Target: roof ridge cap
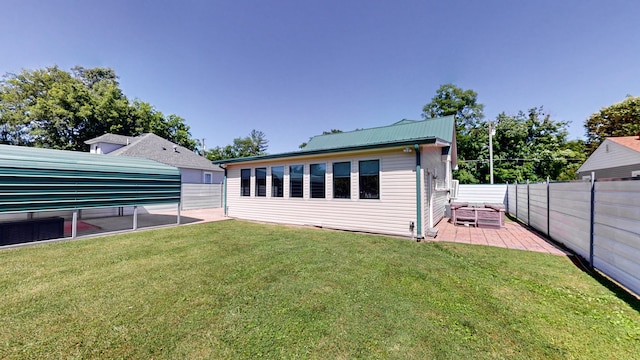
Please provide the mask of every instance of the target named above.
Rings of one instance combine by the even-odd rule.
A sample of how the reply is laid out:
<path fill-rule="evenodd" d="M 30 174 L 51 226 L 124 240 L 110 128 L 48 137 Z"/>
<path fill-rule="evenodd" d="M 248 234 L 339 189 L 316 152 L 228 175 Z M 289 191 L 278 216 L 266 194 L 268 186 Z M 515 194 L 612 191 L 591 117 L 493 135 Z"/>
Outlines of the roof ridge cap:
<path fill-rule="evenodd" d="M 316 135 L 311 138 L 314 138 L 324 136 L 335 135 L 346 134 L 355 132 L 372 130 L 393 127 L 413 125 L 417 123 L 428 122 L 426 121 L 442 119 L 454 116 L 455 115 L 449 115 L 435 118 L 428 118 L 420 120 L 403 119 L 399 121 L 408 120 L 414 121 L 410 123 L 397 123 L 368 128 L 358 129 L 336 133 L 324 134 Z"/>

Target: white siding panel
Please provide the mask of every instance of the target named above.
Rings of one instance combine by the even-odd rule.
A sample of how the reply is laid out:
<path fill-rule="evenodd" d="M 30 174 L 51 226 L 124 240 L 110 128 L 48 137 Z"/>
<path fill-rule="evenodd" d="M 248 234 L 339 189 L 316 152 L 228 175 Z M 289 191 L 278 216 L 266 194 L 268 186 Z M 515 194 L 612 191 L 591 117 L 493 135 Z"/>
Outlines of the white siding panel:
<path fill-rule="evenodd" d="M 295 159 L 284 162 L 275 162 L 262 165 L 230 165 L 228 171 L 227 203 L 229 216 L 244 219 L 270 222 L 318 226 L 331 228 L 406 236 L 410 236 L 409 229 L 410 220 L 416 222 L 415 183 L 415 154 L 396 151 L 382 154 L 334 157 L 316 161 Z M 279 166 L 285 166 L 285 198 L 271 198 L 271 185 L 269 180 L 267 186 L 267 197 L 260 198 L 253 196 L 254 174 L 252 170 L 252 197 L 240 197 L 240 168 L 247 168 Z M 380 159 L 380 199 L 359 199 L 358 186 L 358 161 Z M 332 187 L 331 168 L 332 162 L 351 161 L 352 165 L 351 188 L 351 199 L 331 199 Z M 309 199 L 309 164 L 327 162 L 327 199 Z M 305 164 L 304 189 L 304 198 L 289 198 L 289 186 L 288 165 Z"/>
<path fill-rule="evenodd" d="M 181 182 L 184 183 L 192 183 L 199 184 L 203 182 L 203 171 L 198 169 L 194 169 L 180 168 L 181 178 Z"/>
<path fill-rule="evenodd" d="M 451 200 L 457 202 L 480 203 L 505 204 L 506 200 L 507 185 L 503 184 L 459 184 L 458 198 Z"/>
<path fill-rule="evenodd" d="M 445 212 L 445 207 L 448 202 L 448 191 L 436 191 L 435 194 L 433 214 L 434 220 L 434 226 L 440 221 L 444 218 Z"/>
<path fill-rule="evenodd" d="M 612 168 L 636 164 L 640 164 L 640 153 L 632 149 L 617 143 L 606 138 L 605 140 L 591 155 L 579 169 L 579 172 L 589 172 L 594 170 Z"/>

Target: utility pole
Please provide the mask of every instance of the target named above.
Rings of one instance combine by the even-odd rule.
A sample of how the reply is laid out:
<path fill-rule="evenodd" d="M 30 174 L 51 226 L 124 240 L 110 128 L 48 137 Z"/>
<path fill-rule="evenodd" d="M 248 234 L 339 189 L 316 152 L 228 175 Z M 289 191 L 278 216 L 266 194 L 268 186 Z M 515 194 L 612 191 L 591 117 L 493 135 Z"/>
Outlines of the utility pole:
<path fill-rule="evenodd" d="M 202 156 L 206 158 L 206 153 L 205 138 L 202 138 Z"/>
<path fill-rule="evenodd" d="M 492 121 L 488 123 L 489 129 L 489 151 L 490 171 L 490 184 L 494 184 L 493 167 L 493 153 L 492 138 L 494 134 L 495 136 L 495 130 L 493 127 Z"/>

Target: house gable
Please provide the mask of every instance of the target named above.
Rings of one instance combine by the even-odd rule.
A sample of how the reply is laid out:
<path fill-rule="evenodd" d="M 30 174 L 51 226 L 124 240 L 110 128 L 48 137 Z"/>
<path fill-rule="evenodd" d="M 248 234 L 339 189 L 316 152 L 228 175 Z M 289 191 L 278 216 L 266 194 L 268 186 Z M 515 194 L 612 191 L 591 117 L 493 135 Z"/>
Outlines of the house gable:
<path fill-rule="evenodd" d="M 593 171 L 640 164 L 640 151 L 635 150 L 628 146 L 623 145 L 618 142 L 612 140 L 612 138 L 607 138 L 591 155 L 578 170 L 578 173 L 585 173 Z"/>

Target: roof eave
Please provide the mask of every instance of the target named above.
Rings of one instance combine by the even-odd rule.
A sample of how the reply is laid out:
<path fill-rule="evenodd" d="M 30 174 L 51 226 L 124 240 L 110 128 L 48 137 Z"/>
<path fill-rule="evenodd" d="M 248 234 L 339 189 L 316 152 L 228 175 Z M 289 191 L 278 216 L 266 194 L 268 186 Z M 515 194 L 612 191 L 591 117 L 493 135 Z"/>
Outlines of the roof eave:
<path fill-rule="evenodd" d="M 372 144 L 326 149 L 322 149 L 305 151 L 303 150 L 299 151 L 250 157 L 238 158 L 212 161 L 212 163 L 217 165 L 248 162 L 275 159 L 316 155 L 325 154 L 346 152 L 362 150 L 377 149 L 412 145 L 433 144 L 440 144 L 442 141 L 448 145 L 449 143 L 441 139 L 434 137 L 428 137 L 426 138 L 416 139 L 376 144 Z"/>

